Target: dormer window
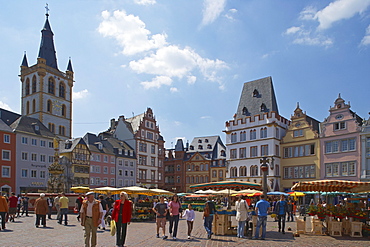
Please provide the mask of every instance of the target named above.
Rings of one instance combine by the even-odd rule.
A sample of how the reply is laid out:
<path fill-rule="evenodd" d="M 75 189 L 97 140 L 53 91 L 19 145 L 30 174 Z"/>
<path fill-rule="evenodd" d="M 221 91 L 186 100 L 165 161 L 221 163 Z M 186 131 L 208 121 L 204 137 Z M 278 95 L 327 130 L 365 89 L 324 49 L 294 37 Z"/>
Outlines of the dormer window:
<path fill-rule="evenodd" d="M 245 106 L 242 111 L 242 115 L 246 115 L 247 117 L 248 113 L 248 110 Z"/>
<path fill-rule="evenodd" d="M 254 90 L 252 95 L 254 96 L 252 97 L 258 97 L 259 95 L 259 93 L 257 89 Z"/>
<path fill-rule="evenodd" d="M 207 149 L 212 149 L 212 145 L 208 144 L 207 147 Z"/>
<path fill-rule="evenodd" d="M 209 142 L 208 139 L 205 139 L 205 143 L 208 143 Z"/>
<path fill-rule="evenodd" d="M 194 146 L 191 145 L 190 148 L 190 150 L 194 150 Z"/>
<path fill-rule="evenodd" d="M 199 138 L 198 143 L 202 143 L 202 140 L 200 139 Z"/>
<path fill-rule="evenodd" d="M 338 109 L 341 108 L 341 104 L 337 104 L 337 107 Z"/>
<path fill-rule="evenodd" d="M 266 111 L 266 105 L 263 103 L 262 102 L 260 109 L 261 108 L 262 113 L 263 112 Z"/>
<path fill-rule="evenodd" d="M 122 154 L 122 149 L 118 149 L 118 152 L 121 156 Z"/>
<path fill-rule="evenodd" d="M 100 143 L 99 142 L 98 147 L 101 151 L 103 149 L 103 145 Z"/>
<path fill-rule="evenodd" d="M 202 150 L 204 148 L 202 147 L 204 146 L 200 145 L 199 144 L 198 149 Z"/>

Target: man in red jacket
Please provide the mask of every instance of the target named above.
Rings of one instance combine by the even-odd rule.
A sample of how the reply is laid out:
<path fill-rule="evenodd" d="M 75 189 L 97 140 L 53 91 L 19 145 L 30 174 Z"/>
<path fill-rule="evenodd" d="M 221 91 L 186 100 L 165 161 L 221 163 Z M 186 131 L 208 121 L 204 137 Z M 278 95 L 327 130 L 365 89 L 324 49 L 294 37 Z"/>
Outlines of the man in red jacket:
<path fill-rule="evenodd" d="M 8 201 L 9 211 L 9 222 L 14 222 L 15 220 L 15 216 L 17 212 L 17 210 L 18 198 L 16 197 L 14 192 L 12 192 L 11 195 L 11 197 L 9 197 L 9 203 Z"/>
<path fill-rule="evenodd" d="M 131 220 L 132 208 L 132 203 L 128 198 L 128 196 L 126 192 L 121 192 L 120 195 L 120 199 L 115 201 L 114 208 L 112 214 L 112 218 L 116 223 L 116 245 L 120 247 L 123 247 L 125 242 L 127 229 L 127 225 L 129 225 Z"/>

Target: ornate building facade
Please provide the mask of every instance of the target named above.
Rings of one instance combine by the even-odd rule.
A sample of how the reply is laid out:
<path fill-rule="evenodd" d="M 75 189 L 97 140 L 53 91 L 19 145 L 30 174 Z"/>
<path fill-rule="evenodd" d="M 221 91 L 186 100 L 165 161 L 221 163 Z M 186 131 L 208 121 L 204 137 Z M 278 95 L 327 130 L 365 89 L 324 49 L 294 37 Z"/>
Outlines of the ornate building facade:
<path fill-rule="evenodd" d="M 281 161 L 282 173 L 282 178 L 281 183 L 283 191 L 290 191 L 290 189 L 296 182 L 303 181 L 316 180 L 320 179 L 320 143 L 319 138 L 320 122 L 309 116 L 297 105 L 297 107 L 294 111 L 294 113 L 291 117 L 291 122 L 287 130 L 286 135 L 282 138 L 281 145 L 281 153 L 282 157 Z"/>
<path fill-rule="evenodd" d="M 279 191 L 281 188 L 280 180 L 281 172 L 281 163 L 280 144 L 281 138 L 284 136 L 290 121 L 279 115 L 278 107 L 271 77 L 267 77 L 261 79 L 245 83 L 244 84 L 237 111 L 232 120 L 226 122 L 226 127 L 225 131 L 226 135 L 227 157 L 228 167 L 227 180 L 248 181 L 262 184 L 262 175 L 260 167 L 260 159 L 267 156 L 270 160 L 268 172 L 268 191 Z"/>
<path fill-rule="evenodd" d="M 360 176 L 361 181 L 364 181 L 369 182 L 370 180 L 370 116 L 368 120 L 364 120 L 363 123 L 360 135 L 361 141 L 361 178 Z"/>
<path fill-rule="evenodd" d="M 357 114 L 350 109 L 350 104 L 345 102 L 340 96 L 334 101 L 334 106 L 329 109 L 330 115 L 322 122 L 320 135 L 321 155 L 321 179 L 339 179 L 355 181 L 359 181 L 361 172 L 361 155 L 360 134 L 363 121 Z"/>

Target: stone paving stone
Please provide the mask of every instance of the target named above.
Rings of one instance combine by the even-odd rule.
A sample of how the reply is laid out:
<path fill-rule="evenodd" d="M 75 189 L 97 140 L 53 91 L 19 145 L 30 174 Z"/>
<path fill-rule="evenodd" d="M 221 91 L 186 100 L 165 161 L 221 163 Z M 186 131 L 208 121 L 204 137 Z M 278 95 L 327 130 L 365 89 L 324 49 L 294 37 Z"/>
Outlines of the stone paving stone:
<path fill-rule="evenodd" d="M 156 226 L 154 222 L 133 222 L 128 227 L 128 232 L 125 246 L 151 247 L 153 246 L 174 247 L 195 246 L 199 247 L 248 246 L 297 246 L 301 247 L 310 246 L 370 246 L 370 242 L 368 238 L 352 238 L 348 236 L 340 237 L 301 235 L 298 237 L 293 237 L 292 231 L 286 231 L 285 236 L 281 233 L 277 232 L 277 223 L 269 219 L 267 226 L 267 231 L 266 240 L 261 240 L 241 239 L 234 236 L 217 236 L 213 235 L 211 240 L 208 240 L 203 225 L 202 217 L 201 213 L 196 212 L 196 218 L 193 231 L 193 239 L 187 240 L 187 226 L 185 220 L 180 220 L 179 227 L 178 238 L 177 242 L 171 239 L 165 240 L 156 238 Z M 59 225 L 55 219 L 51 220 L 47 220 L 47 228 L 35 228 L 35 215 L 30 214 L 30 217 L 23 217 L 17 218 L 15 223 L 11 222 L 6 224 L 7 229 L 0 231 L 0 247 L 15 247 L 19 246 L 42 247 L 59 246 L 68 247 L 80 247 L 84 246 L 84 242 L 83 237 L 84 233 L 83 228 L 77 220 L 74 214 L 69 215 L 69 226 Z M 110 247 L 115 246 L 115 236 L 110 236 L 109 226 L 106 231 L 98 230 L 98 246 Z M 290 226 L 294 232 L 296 226 L 294 222 L 287 222 L 286 227 Z M 168 223 L 166 223 L 166 230 L 168 237 Z"/>

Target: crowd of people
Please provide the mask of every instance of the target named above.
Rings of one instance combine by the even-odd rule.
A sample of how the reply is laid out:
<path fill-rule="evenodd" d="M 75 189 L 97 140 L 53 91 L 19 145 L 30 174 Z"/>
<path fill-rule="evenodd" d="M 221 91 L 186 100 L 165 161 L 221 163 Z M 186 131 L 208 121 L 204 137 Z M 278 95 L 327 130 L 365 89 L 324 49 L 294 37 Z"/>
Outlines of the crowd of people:
<path fill-rule="evenodd" d="M 130 223 L 133 209 L 133 204 L 125 192 L 121 192 L 118 200 L 114 200 L 111 196 L 106 197 L 100 194 L 96 200 L 94 192 L 89 192 L 84 195 L 80 193 L 75 202 L 74 212 L 77 213 L 77 219 L 84 228 L 85 234 L 84 233 L 85 246 L 96 246 L 97 242 L 97 228 L 105 230 L 106 226 L 107 216 L 110 216 L 111 232 L 113 227 L 116 237 L 116 246 L 124 246 L 126 238 L 127 227 Z M 253 201 L 250 206 L 244 196 L 237 197 L 235 204 L 237 227 L 237 238 L 246 238 L 245 233 L 245 229 L 251 219 L 252 215 L 251 211 L 254 211 L 258 218 L 254 239 L 265 239 L 266 233 L 267 216 L 271 213 L 275 213 L 278 226 L 278 231 L 285 235 L 285 222 L 290 220 L 293 221 L 293 213 L 295 210 L 295 203 L 291 201 L 286 201 L 285 196 L 281 196 L 279 200 L 267 201 L 262 194 L 259 201 Z M 183 210 L 182 200 L 176 194 L 167 200 L 164 196 L 160 196 L 159 201 L 153 203 L 152 211 L 156 216 L 156 238 L 167 239 L 166 230 L 166 223 L 169 222 L 168 231 L 173 240 L 177 240 L 178 231 L 180 218 L 185 218 L 187 225 L 187 233 L 188 239 L 192 239 L 192 233 L 195 217 L 195 213 L 191 203 L 187 205 L 185 210 Z M 63 192 L 54 197 L 50 195 L 47 199 L 45 194 L 41 193 L 34 203 L 34 211 L 36 216 L 35 225 L 37 228 L 41 226 L 46 227 L 46 217 L 52 220 L 52 210 L 54 206 L 57 212 L 56 219 L 60 224 L 68 225 L 68 219 L 69 199 Z M 17 217 L 29 216 L 28 208 L 29 198 L 26 194 L 16 196 L 13 192 L 9 198 L 0 195 L 0 205 L 1 229 L 6 229 L 5 222 L 14 222 Z M 203 224 L 209 240 L 213 236 L 212 225 L 215 216 L 217 217 L 216 203 L 210 195 L 204 205 L 203 218 Z M 260 229 L 262 226 L 262 235 L 259 236 Z M 160 236 L 160 228 L 162 228 L 162 236 Z"/>

